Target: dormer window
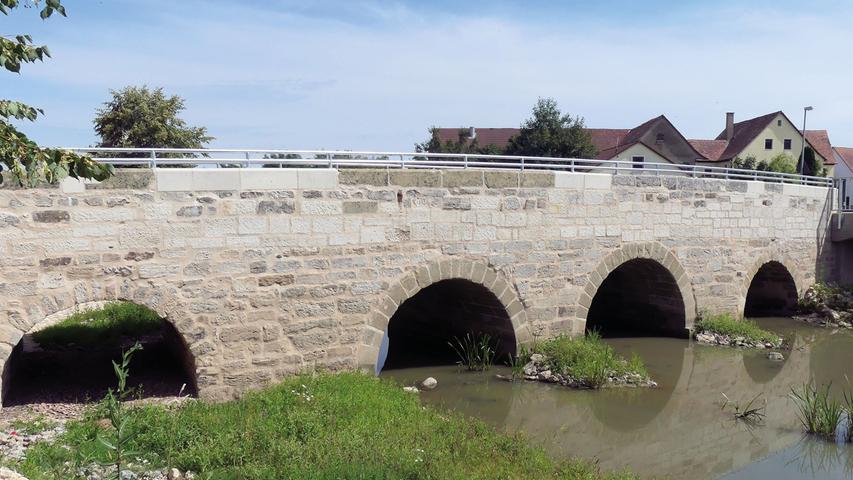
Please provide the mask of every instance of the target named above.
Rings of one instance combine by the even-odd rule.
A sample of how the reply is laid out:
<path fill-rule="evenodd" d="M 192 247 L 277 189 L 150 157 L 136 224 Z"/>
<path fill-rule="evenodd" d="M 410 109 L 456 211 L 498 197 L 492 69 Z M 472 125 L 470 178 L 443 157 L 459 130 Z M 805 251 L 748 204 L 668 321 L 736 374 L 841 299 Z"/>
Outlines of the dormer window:
<path fill-rule="evenodd" d="M 771 139 L 765 139 L 765 150 L 772 150 L 773 146 L 773 140 Z"/>

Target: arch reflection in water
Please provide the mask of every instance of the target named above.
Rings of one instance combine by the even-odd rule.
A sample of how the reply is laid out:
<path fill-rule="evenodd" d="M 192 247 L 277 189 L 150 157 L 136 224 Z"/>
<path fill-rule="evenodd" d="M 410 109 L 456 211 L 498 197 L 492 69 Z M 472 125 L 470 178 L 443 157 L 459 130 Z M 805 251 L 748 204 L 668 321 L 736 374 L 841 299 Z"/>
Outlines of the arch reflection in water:
<path fill-rule="evenodd" d="M 586 327 L 587 331 L 596 330 L 606 337 L 633 336 L 684 336 L 686 323 L 684 302 L 676 280 L 670 272 L 656 260 L 640 258 L 627 261 L 608 274 L 597 290 L 591 304 L 587 317 Z"/>
<path fill-rule="evenodd" d="M 515 354 L 515 337 L 511 321 L 502 303 L 490 290 L 481 285 L 465 279 L 450 279 L 437 282 L 423 289 L 402 303 L 389 321 L 387 331 L 387 355 L 384 366 L 377 370 L 434 365 L 450 365 L 457 361 L 456 355 L 449 343 L 468 334 L 476 336 L 486 335 L 490 337 L 498 360 Z"/>

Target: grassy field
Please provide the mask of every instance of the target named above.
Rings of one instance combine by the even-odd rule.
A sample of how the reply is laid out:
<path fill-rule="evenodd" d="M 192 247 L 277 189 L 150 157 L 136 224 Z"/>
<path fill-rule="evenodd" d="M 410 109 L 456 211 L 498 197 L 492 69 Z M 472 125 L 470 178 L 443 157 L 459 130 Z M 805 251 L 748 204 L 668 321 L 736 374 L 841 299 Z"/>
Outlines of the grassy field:
<path fill-rule="evenodd" d="M 128 302 L 112 302 L 101 308 L 82 311 L 74 314 L 54 325 L 33 333 L 34 340 L 44 347 L 74 344 L 80 346 L 94 346 L 117 343 L 122 337 L 135 338 L 162 329 L 163 322 L 155 312 L 143 306 Z"/>
<path fill-rule="evenodd" d="M 635 373 L 648 378 L 648 374 L 641 360 L 635 356 L 628 360 L 623 358 L 601 339 L 600 335 L 595 332 L 589 332 L 584 336 L 575 338 L 566 336 L 562 336 L 540 343 L 534 348 L 533 353 L 539 353 L 544 355 L 548 358 L 548 362 L 553 368 L 562 373 L 568 372 L 575 378 L 591 386 L 599 386 L 604 384 L 609 376 L 619 376 L 629 373 Z"/>
<path fill-rule="evenodd" d="M 601 475 L 593 465 L 582 461 L 556 461 L 521 435 L 506 435 L 477 420 L 421 404 L 416 394 L 405 393 L 397 384 L 356 373 L 296 376 L 277 386 L 247 395 L 240 400 L 216 405 L 193 400 L 172 412 L 156 405 L 131 410 L 128 427 L 136 436 L 128 447 L 152 466 L 171 466 L 200 473 L 203 479 L 621 479 L 636 478 L 628 474 Z M 53 445 L 40 444 L 31 449 L 25 462 L 15 467 L 32 480 L 71 478 L 75 466 L 105 459 L 105 446 L 96 439 L 99 431 L 97 408 L 87 419 L 69 424 L 67 432 Z"/>
<path fill-rule="evenodd" d="M 738 337 L 742 337 L 746 340 L 755 343 L 771 343 L 776 344 L 780 342 L 780 336 L 772 332 L 760 328 L 755 321 L 748 319 L 743 319 L 739 320 L 728 314 L 720 314 L 701 318 L 697 323 L 696 328 L 699 333 L 704 332 L 725 335 L 733 338 Z"/>

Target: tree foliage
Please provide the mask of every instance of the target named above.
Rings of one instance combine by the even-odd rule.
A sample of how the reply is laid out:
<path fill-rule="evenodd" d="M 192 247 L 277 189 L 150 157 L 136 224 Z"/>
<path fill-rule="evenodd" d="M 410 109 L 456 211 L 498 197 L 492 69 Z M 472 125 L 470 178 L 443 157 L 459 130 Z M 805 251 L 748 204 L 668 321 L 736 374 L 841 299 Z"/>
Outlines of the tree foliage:
<path fill-rule="evenodd" d="M 97 163 L 90 158 L 65 150 L 41 148 L 11 124 L 11 120 L 22 120 L 33 121 L 43 114 L 43 110 L 12 100 L 0 99 L 0 170 L 8 170 L 12 180 L 21 186 L 32 186 L 42 182 L 54 183 L 67 176 L 100 180 L 108 178 L 113 172 L 110 166 Z M 9 72 L 20 73 L 22 64 L 30 64 L 42 61 L 51 54 L 46 46 L 34 45 L 31 35 L 19 34 L 9 37 L 0 35 L 0 65 Z M 46 19 L 57 13 L 66 17 L 66 10 L 59 0 L 45 0 L 44 5 L 39 11 L 42 19 Z M 10 12 L 22 6 L 19 0 L 0 0 L 0 13 L 8 16 Z M 41 0 L 33 0 L 23 6 L 41 6 Z M 0 184 L 4 180 L 0 175 Z"/>
<path fill-rule="evenodd" d="M 767 171 L 774 172 L 793 174 L 797 173 L 796 164 L 791 156 L 783 153 L 771 158 L 767 165 Z"/>
<path fill-rule="evenodd" d="M 415 148 L 417 152 L 443 153 L 457 153 L 470 154 L 493 155 L 501 154 L 505 151 L 495 144 L 481 145 L 476 137 L 471 140 L 469 130 L 465 128 L 460 128 L 456 140 L 447 140 L 442 142 L 439 136 L 437 127 L 429 128 L 430 138 L 424 142 L 415 144 Z"/>
<path fill-rule="evenodd" d="M 585 129 L 583 118 L 561 113 L 555 100 L 550 98 L 539 98 L 532 112 L 532 117 L 526 120 L 521 126 L 519 134 L 511 138 L 506 150 L 506 154 L 517 155 L 571 158 L 594 158 L 597 153 L 589 134 Z"/>
<path fill-rule="evenodd" d="M 131 148 L 135 147 L 146 148 L 160 147 L 175 148 L 202 148 L 214 138 L 209 136 L 205 127 L 195 127 L 187 126 L 185 121 L 178 116 L 185 109 L 184 100 L 178 96 L 166 96 L 161 88 L 150 89 L 146 86 L 138 87 L 129 86 L 117 91 L 111 90 L 112 98 L 98 110 L 94 123 L 95 132 L 100 136 L 99 147 Z"/>
<path fill-rule="evenodd" d="M 822 161 L 816 157 L 815 152 L 811 147 L 805 146 L 804 153 L 799 162 L 802 164 L 802 175 L 820 176 L 824 177 L 827 175 L 827 171 Z"/>

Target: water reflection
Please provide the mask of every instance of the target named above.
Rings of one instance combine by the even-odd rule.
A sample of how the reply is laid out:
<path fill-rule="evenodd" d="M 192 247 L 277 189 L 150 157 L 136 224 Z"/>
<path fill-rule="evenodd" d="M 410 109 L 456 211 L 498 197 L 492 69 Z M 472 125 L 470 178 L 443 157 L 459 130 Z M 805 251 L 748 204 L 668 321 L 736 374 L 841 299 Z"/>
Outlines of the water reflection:
<path fill-rule="evenodd" d="M 420 394 L 426 402 L 440 404 L 483 419 L 507 431 L 523 431 L 555 456 L 597 458 L 605 469 L 618 470 L 628 466 L 644 476 L 670 476 L 674 478 L 714 478 L 769 462 L 774 470 L 792 458 L 820 459 L 816 452 L 831 451 L 847 464 L 851 462 L 849 447 L 828 447 L 821 441 L 803 440 L 794 405 L 788 397 L 791 388 L 811 380 L 842 384 L 853 359 L 853 336 L 805 326 L 789 320 L 770 319 L 760 323 L 790 335 L 794 349 L 785 352 L 785 362 L 772 362 L 764 353 L 698 345 L 683 340 L 664 338 L 608 339 L 620 353 L 638 352 L 661 387 L 654 389 L 579 391 L 533 383 L 511 383 L 495 380 L 494 373 L 473 374 L 446 367 L 400 370 L 386 374 L 412 384 L 430 375 L 440 380 L 437 390 Z M 765 424 L 751 427 L 733 419 L 730 409 L 721 410 L 724 392 L 732 402 L 745 403 L 757 396 L 766 404 Z M 753 476 L 732 478 L 784 478 L 763 475 L 763 469 Z M 818 470 L 827 462 L 806 461 Z M 793 464 L 781 467 L 785 472 L 801 469 Z"/>

